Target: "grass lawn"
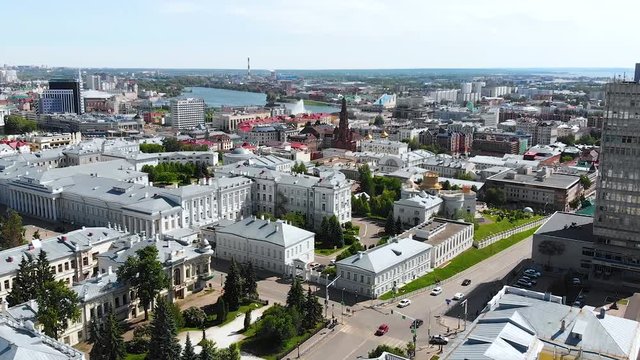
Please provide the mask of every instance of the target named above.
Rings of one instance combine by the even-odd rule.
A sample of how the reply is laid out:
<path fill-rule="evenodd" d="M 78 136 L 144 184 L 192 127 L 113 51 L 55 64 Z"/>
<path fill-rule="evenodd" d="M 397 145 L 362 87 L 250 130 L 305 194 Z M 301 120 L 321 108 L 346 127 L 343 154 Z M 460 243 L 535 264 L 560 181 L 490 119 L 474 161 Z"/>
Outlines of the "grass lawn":
<path fill-rule="evenodd" d="M 142 353 L 144 354 L 127 354 L 124 360 L 144 360 L 146 356 L 146 353 Z"/>
<path fill-rule="evenodd" d="M 309 100 L 305 99 L 306 100 L 303 100 L 305 105 L 310 105 L 329 106 L 336 106 L 336 104 L 328 102 L 317 101 L 313 100 Z"/>
<path fill-rule="evenodd" d="M 254 310 L 258 309 L 264 305 L 255 302 L 250 304 L 245 305 L 241 305 L 239 309 L 235 311 L 230 311 L 225 321 L 221 323 L 217 321 L 216 315 L 210 315 L 207 321 L 206 328 L 209 328 L 215 326 L 222 326 L 227 324 L 234 320 L 238 315 L 243 316 L 249 309 Z M 200 331 L 203 329 L 192 327 L 184 327 L 178 329 L 178 332 L 191 331 Z"/>
<path fill-rule="evenodd" d="M 490 223 L 480 224 L 478 229 L 474 231 L 474 240 L 481 240 L 488 237 L 492 234 L 496 234 L 524 224 L 532 222 L 542 218 L 544 216 L 538 215 L 533 215 L 532 217 L 518 220 L 512 223 L 506 218 L 499 222 L 496 222 L 497 216 L 493 215 L 482 215 L 487 219 L 491 221 Z"/>
<path fill-rule="evenodd" d="M 256 330 L 257 326 L 253 325 L 243 334 L 247 337 L 240 342 L 240 349 L 247 352 L 260 357 L 266 360 L 276 360 L 283 357 L 295 349 L 298 345 L 303 343 L 323 328 L 324 328 L 324 322 L 320 322 L 315 328 L 307 331 L 301 335 L 296 336 L 289 339 L 279 348 L 274 348 L 273 343 L 264 341 L 255 338 Z"/>
<path fill-rule="evenodd" d="M 333 249 L 332 247 L 331 249 L 317 248 L 314 249 L 315 254 L 319 255 L 328 256 L 329 256 L 340 251 L 349 247 L 348 245 L 342 246 L 344 247 Z"/>
<path fill-rule="evenodd" d="M 436 280 L 444 280 L 453 276 L 488 258 L 497 253 L 525 239 L 533 234 L 538 227 L 516 234 L 510 237 L 496 242 L 482 249 L 478 249 L 474 247 L 464 252 L 456 257 L 443 268 L 438 268 L 431 272 L 407 284 L 401 288 L 396 296 L 401 296 L 406 293 L 427 287 L 431 285 L 435 284 Z M 379 298 L 385 301 L 393 297 L 393 292 L 387 292 Z"/>

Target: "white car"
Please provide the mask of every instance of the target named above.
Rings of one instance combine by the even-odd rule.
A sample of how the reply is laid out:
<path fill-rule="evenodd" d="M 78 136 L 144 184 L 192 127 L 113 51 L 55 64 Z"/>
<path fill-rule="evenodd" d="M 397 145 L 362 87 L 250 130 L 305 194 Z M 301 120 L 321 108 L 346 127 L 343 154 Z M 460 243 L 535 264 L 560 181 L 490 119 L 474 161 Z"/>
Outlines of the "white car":
<path fill-rule="evenodd" d="M 436 296 L 442 293 L 442 288 L 438 286 L 433 289 L 432 290 L 430 294 L 434 296 Z"/>
<path fill-rule="evenodd" d="M 453 299 L 454 300 L 459 301 L 457 300 L 461 300 L 464 296 L 464 294 L 459 292 L 459 293 L 454 294 Z"/>
<path fill-rule="evenodd" d="M 398 306 L 399 308 L 403 308 L 409 306 L 411 304 L 411 300 L 407 299 L 402 299 L 398 304 Z"/>

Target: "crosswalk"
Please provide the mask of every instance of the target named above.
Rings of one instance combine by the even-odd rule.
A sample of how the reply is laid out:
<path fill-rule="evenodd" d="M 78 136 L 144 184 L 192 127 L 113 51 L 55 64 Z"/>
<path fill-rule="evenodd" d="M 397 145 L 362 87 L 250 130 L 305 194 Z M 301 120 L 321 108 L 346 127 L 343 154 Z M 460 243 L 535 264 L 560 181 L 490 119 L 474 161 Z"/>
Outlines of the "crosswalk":
<path fill-rule="evenodd" d="M 399 339 L 386 334 L 381 336 L 377 336 L 374 338 L 382 344 L 386 344 L 393 347 L 398 347 L 403 348 L 407 345 L 407 340 Z M 339 326 L 341 327 L 340 331 L 341 333 L 357 335 L 363 339 L 371 337 L 371 333 L 365 332 L 348 324 Z"/>

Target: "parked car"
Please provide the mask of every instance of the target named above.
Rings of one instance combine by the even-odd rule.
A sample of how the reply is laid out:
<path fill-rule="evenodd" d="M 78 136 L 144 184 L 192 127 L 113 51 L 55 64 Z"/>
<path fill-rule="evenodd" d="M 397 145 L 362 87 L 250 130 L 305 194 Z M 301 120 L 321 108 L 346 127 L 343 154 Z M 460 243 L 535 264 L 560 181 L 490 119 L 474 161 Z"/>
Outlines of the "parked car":
<path fill-rule="evenodd" d="M 530 268 L 525 270 L 524 269 L 524 274 L 529 276 L 536 277 L 536 278 L 541 276 L 541 274 L 540 272 Z"/>
<path fill-rule="evenodd" d="M 398 304 L 397 306 L 400 308 L 403 308 L 409 306 L 411 304 L 411 300 L 407 299 L 402 299 Z"/>
<path fill-rule="evenodd" d="M 316 270 L 316 268 L 320 266 L 320 264 L 316 262 L 313 262 L 309 264 L 309 267 L 314 270 Z"/>
<path fill-rule="evenodd" d="M 381 336 L 388 332 L 389 328 L 390 327 L 386 324 L 381 324 L 376 331 L 376 333 L 374 333 L 378 336 Z"/>
<path fill-rule="evenodd" d="M 534 285 L 537 284 L 537 281 L 533 278 L 529 276 L 525 275 L 520 278 L 526 280 Z"/>
<path fill-rule="evenodd" d="M 517 282 L 517 284 L 519 284 L 523 286 L 528 288 L 533 286 L 534 285 L 530 282 L 524 279 L 519 279 Z"/>
<path fill-rule="evenodd" d="M 331 259 L 330 261 L 330 265 L 335 265 L 336 263 L 336 259 Z"/>
<path fill-rule="evenodd" d="M 464 296 L 464 294 L 460 292 L 455 294 L 454 295 L 452 299 L 457 301 L 462 299 Z"/>
<path fill-rule="evenodd" d="M 578 300 L 577 300 L 573 302 L 572 306 L 575 307 L 582 308 L 583 306 L 583 305 L 582 301 Z"/>
<path fill-rule="evenodd" d="M 433 337 L 432 335 L 429 341 L 430 344 L 439 345 L 447 345 L 449 340 L 448 339 L 448 338 L 442 335 L 434 335 Z"/>
<path fill-rule="evenodd" d="M 581 279 L 577 277 L 573 277 L 571 280 L 572 285 L 581 285 L 582 283 Z"/>
<path fill-rule="evenodd" d="M 433 289 L 432 290 L 430 294 L 433 296 L 436 296 L 442 293 L 442 288 L 438 286 Z"/>
<path fill-rule="evenodd" d="M 424 323 L 424 321 L 420 319 L 415 319 L 412 323 L 410 327 L 413 328 L 417 328 L 421 327 Z"/>
<path fill-rule="evenodd" d="M 471 280 L 469 279 L 464 279 L 462 283 L 462 286 L 467 286 L 471 284 Z"/>

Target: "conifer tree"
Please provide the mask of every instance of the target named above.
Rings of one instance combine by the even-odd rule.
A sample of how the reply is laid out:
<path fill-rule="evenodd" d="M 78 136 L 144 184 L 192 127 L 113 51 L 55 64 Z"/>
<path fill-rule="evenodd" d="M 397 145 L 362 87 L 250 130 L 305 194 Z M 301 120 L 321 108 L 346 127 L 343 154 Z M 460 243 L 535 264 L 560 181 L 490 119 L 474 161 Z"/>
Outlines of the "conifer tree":
<path fill-rule="evenodd" d="M 14 306 L 35 298 L 36 298 L 37 294 L 35 271 L 36 263 L 28 256 L 23 256 L 18 269 L 16 277 L 13 282 L 13 286 L 7 298 L 8 306 Z"/>
<path fill-rule="evenodd" d="M 169 307 L 168 300 L 160 296 L 156 301 L 156 305 L 154 309 L 153 318 L 151 322 L 151 335 L 148 352 L 148 358 L 156 360 L 176 360 L 180 358 L 181 348 L 176 337 L 177 333 L 175 322 Z"/>
<path fill-rule="evenodd" d="M 287 295 L 286 303 L 287 309 L 294 309 L 301 313 L 304 308 L 305 298 L 303 289 L 301 284 L 295 276 L 290 289 Z"/>
<path fill-rule="evenodd" d="M 240 273 L 239 269 L 235 259 L 232 259 L 230 268 L 225 281 L 223 298 L 228 307 L 229 311 L 235 311 L 239 308 L 242 295 L 242 280 L 240 277 Z"/>
<path fill-rule="evenodd" d="M 185 346 L 183 350 L 181 360 L 197 360 L 198 358 L 194 351 L 194 349 L 188 333 L 186 338 L 185 345 Z"/>

